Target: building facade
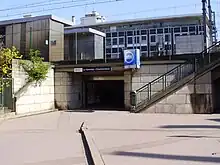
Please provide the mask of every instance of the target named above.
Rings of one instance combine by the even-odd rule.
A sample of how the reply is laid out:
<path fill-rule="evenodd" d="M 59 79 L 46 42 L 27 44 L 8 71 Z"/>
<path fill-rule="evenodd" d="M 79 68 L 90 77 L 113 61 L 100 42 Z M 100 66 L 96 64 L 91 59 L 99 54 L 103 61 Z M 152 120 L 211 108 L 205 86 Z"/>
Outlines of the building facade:
<path fill-rule="evenodd" d="M 1 42 L 1 46 L 10 47 L 14 46 L 20 51 L 22 55 L 27 56 L 30 49 L 36 49 L 40 50 L 41 54 L 45 61 L 59 61 L 64 59 L 64 27 L 73 25 L 72 22 L 63 20 L 52 15 L 46 15 L 44 16 L 28 17 L 3 21 L 0 21 L 0 30 Z"/>
<path fill-rule="evenodd" d="M 98 30 L 102 32 L 106 33 L 105 44 L 105 50 L 104 54 L 107 59 L 114 59 L 123 58 L 123 49 L 140 49 L 142 57 L 147 57 L 169 55 L 188 54 L 197 53 L 201 52 L 204 48 L 204 38 L 203 19 L 202 14 L 192 14 L 190 15 L 182 15 L 169 17 L 137 19 L 129 20 L 116 21 L 112 22 L 102 22 L 100 23 L 88 21 L 88 22 L 83 21 L 80 25 L 76 25 L 70 28 L 83 28 L 90 27 Z M 210 29 L 207 23 L 207 47 L 211 44 L 213 39 L 210 35 L 209 31 Z"/>

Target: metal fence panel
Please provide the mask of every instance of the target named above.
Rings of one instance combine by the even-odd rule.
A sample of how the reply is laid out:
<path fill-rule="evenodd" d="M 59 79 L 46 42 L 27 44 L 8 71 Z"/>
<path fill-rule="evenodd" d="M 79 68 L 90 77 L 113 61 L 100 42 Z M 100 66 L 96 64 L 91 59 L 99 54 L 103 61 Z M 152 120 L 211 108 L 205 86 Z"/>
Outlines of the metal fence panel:
<path fill-rule="evenodd" d="M 0 113 L 11 112 L 12 112 L 14 108 L 13 103 L 13 79 L 9 78 L 3 78 L 5 79 L 1 79 L 0 84 L 0 85 L 5 84 L 3 85 L 3 89 L 0 93 Z"/>

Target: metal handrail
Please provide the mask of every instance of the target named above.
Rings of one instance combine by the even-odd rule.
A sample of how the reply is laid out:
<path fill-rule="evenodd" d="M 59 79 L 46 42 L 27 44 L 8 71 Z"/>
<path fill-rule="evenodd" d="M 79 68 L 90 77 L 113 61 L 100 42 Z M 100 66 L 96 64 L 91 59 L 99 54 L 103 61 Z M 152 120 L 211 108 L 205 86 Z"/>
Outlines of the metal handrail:
<path fill-rule="evenodd" d="M 195 72 L 199 71 L 202 68 L 207 64 L 209 64 L 212 62 L 213 62 L 210 55 L 210 50 L 220 44 L 220 41 L 217 42 L 209 47 L 205 50 L 204 50 L 200 53 L 199 57 L 195 57 L 193 61 L 189 62 L 189 61 L 179 65 L 175 67 L 169 71 L 158 77 L 152 81 L 148 83 L 136 90 L 132 92 L 131 93 L 131 104 L 134 108 L 135 107 L 143 103 L 147 102 L 160 93 L 165 91 L 170 87 L 179 81 L 190 75 Z M 159 89 L 156 91 L 152 91 L 152 89 L 154 86 L 155 85 L 161 85 L 160 89 Z M 169 82 L 166 80 L 170 77 L 168 76 L 175 76 L 174 80 Z M 207 54 L 209 54 L 209 58 L 208 63 L 204 63 L 206 62 Z M 144 93 L 145 98 L 143 100 L 141 94 Z M 140 95 L 140 100 L 137 100 L 137 96 Z M 135 96 L 135 100 L 134 98 Z"/>

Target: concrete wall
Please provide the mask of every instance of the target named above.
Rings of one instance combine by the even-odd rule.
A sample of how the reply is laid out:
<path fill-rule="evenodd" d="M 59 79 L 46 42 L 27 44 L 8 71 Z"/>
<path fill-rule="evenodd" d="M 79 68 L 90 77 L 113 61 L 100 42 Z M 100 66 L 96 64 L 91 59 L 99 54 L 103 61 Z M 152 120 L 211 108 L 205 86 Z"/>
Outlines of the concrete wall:
<path fill-rule="evenodd" d="M 81 93 L 82 93 L 82 79 L 80 75 L 75 74 L 67 72 L 55 72 L 55 100 L 56 108 L 60 109 L 61 110 L 73 109 L 80 108 L 82 105 L 82 97 L 83 97 Z"/>
<path fill-rule="evenodd" d="M 194 81 L 192 81 L 174 93 L 170 95 L 169 95 L 160 101 L 144 111 L 146 113 L 169 113 L 190 114 L 197 114 L 212 113 L 213 111 L 212 91 L 212 87 L 211 72 L 209 72 L 206 74 Z"/>
<path fill-rule="evenodd" d="M 51 69 L 50 70 L 47 76 L 48 76 L 46 80 L 42 82 L 41 86 L 36 86 L 36 85 L 32 83 L 26 86 L 25 87 L 27 76 L 23 69 L 19 64 L 19 60 L 13 60 L 12 71 L 12 77 L 14 80 L 14 90 L 13 88 L 14 93 L 19 93 L 17 92 L 22 88 L 21 92 L 19 92 L 21 94 L 18 94 L 16 104 L 16 113 L 19 114 L 26 113 L 30 113 L 40 111 L 50 110 L 54 109 L 54 71 L 55 70 Z"/>

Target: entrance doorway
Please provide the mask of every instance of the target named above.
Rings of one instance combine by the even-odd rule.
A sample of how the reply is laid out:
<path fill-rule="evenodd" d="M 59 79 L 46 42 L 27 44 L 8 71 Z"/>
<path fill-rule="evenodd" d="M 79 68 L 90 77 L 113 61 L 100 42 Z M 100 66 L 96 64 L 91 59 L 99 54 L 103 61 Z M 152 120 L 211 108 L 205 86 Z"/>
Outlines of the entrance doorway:
<path fill-rule="evenodd" d="M 214 113 L 216 113 L 220 114 L 220 78 L 218 78 L 218 79 L 214 81 L 213 85 L 214 85 L 213 95 L 214 97 L 213 96 L 214 104 Z"/>
<path fill-rule="evenodd" d="M 116 110 L 123 109 L 124 107 L 124 81 L 122 80 L 91 80 L 86 82 L 86 107 L 89 108 L 95 109 L 112 110 Z"/>

